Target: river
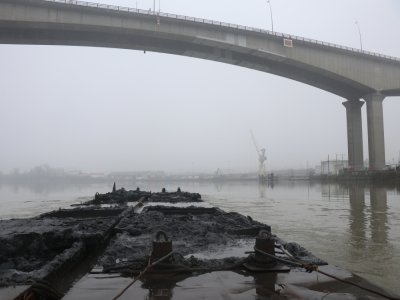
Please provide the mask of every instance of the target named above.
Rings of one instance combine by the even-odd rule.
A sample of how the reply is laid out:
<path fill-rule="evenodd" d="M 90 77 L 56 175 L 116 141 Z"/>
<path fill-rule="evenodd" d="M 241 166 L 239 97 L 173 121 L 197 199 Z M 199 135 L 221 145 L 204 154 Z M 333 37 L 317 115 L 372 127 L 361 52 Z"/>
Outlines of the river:
<path fill-rule="evenodd" d="M 182 190 L 201 193 L 204 200 L 227 211 L 235 211 L 272 226 L 272 231 L 284 240 L 298 242 L 316 255 L 332 264 L 345 268 L 387 289 L 399 293 L 398 277 L 400 279 L 400 188 L 354 184 L 349 185 L 327 184 L 311 184 L 307 182 L 280 182 L 272 186 L 260 185 L 256 182 L 226 182 L 222 183 L 202 182 L 181 182 L 177 183 L 145 182 L 123 185 L 127 189 L 133 189 L 138 186 L 143 190 L 160 191 L 163 186 L 169 191 L 173 191 L 179 186 Z M 0 187 L 0 219 L 31 217 L 53 209 L 65 208 L 72 204 L 81 202 L 92 198 L 96 192 L 104 193 L 111 190 L 112 184 L 7 184 L 2 183 Z"/>

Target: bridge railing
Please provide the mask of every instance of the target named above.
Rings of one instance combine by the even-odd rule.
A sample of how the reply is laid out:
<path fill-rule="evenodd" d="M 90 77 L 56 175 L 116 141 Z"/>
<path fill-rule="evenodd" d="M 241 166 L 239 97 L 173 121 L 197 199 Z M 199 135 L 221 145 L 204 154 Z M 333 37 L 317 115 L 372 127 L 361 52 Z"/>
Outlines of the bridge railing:
<path fill-rule="evenodd" d="M 369 51 L 327 42 L 302 37 L 294 35 L 287 34 L 246 26 L 223 22 L 206 19 L 192 17 L 174 14 L 160 12 L 149 10 L 112 5 L 91 2 L 76 0 L 42 0 L 44 1 L 51 2 L 68 4 L 95 8 L 112 10 L 129 12 L 138 14 L 153 15 L 167 18 L 178 19 L 200 23 L 210 24 L 218 26 L 232 28 L 247 31 L 256 32 L 289 39 L 321 45 L 329 47 L 337 48 L 349 51 L 373 56 L 396 61 L 400 61 L 400 58 Z"/>

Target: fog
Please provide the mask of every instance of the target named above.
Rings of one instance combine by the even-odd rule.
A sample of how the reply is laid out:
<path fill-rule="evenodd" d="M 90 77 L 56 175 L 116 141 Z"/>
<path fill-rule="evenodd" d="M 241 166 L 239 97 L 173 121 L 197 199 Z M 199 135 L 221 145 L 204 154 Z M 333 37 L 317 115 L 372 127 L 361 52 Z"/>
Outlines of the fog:
<path fill-rule="evenodd" d="M 77 169 L 96 172 L 147 170 L 163 170 L 169 172 L 212 172 L 218 168 L 240 172 L 257 170 L 258 160 L 250 135 L 252 129 L 260 147 L 267 148 L 267 169 L 303 168 L 307 165 L 314 166 L 329 156 L 347 157 L 346 116 L 342 98 L 313 87 L 265 73 L 220 63 L 186 57 L 127 50 L 81 47 L 0 45 L 1 68 L 0 73 L 0 128 L 1 134 L 0 171 L 7 172 L 15 168 L 25 170 L 43 163 L 70 170 Z M 397 35 L 400 24 L 400 2 L 396 0 L 304 0 L 271 0 L 275 30 L 282 32 L 359 48 L 359 36 L 355 21 L 359 23 L 362 34 L 363 49 L 400 57 L 400 40 Z M 269 9 L 265 1 L 245 1 L 211 0 L 195 1 L 161 0 L 161 11 L 205 18 L 267 29 L 271 28 Z M 398 137 L 400 97 L 391 97 L 384 101 L 386 156 L 388 163 L 399 159 L 400 141 Z M 364 158 L 368 157 L 365 104 L 363 110 Z M 136 1 L 98 0 L 97 2 L 135 7 Z M 153 1 L 137 0 L 138 8 L 147 9 L 153 6 Z"/>

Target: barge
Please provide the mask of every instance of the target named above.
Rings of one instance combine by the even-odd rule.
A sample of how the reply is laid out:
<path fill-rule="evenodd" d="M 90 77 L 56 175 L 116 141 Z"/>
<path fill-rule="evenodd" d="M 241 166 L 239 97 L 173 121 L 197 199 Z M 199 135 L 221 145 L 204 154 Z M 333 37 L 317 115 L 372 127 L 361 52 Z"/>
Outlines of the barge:
<path fill-rule="evenodd" d="M 159 194 L 138 190 L 129 191 L 114 188 L 112 192 L 105 194 L 95 194 L 94 199 L 71 208 L 53 211 L 28 219 L 0 220 L 0 299 L 8 300 L 39 299 L 50 300 L 67 299 L 238 299 L 400 299 L 397 295 L 385 290 L 350 272 L 329 264 L 315 256 L 297 243 L 284 241 L 272 233 L 270 226 L 256 221 L 250 217 L 216 208 L 203 201 L 200 194 L 183 192 L 178 188 L 176 192 L 168 192 L 164 189 Z"/>

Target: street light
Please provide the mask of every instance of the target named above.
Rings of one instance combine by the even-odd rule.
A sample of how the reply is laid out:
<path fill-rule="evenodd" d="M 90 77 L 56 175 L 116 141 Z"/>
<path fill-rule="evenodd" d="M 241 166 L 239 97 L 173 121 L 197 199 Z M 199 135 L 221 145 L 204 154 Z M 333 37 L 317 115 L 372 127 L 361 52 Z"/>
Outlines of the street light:
<path fill-rule="evenodd" d="M 355 24 L 357 26 L 359 35 L 360 42 L 360 46 L 362 52 L 363 51 L 362 38 L 360 27 L 358 21 L 356 21 Z"/>
<path fill-rule="evenodd" d="M 156 0 L 153 0 L 153 11 L 155 15 L 156 13 Z M 160 2 L 161 0 L 158 1 L 159 8 L 158 9 L 158 13 L 160 13 Z"/>
<path fill-rule="evenodd" d="M 272 6 L 270 0 L 267 0 L 268 5 L 269 3 L 270 14 L 271 22 L 272 32 L 274 32 L 273 16 L 272 11 Z"/>

